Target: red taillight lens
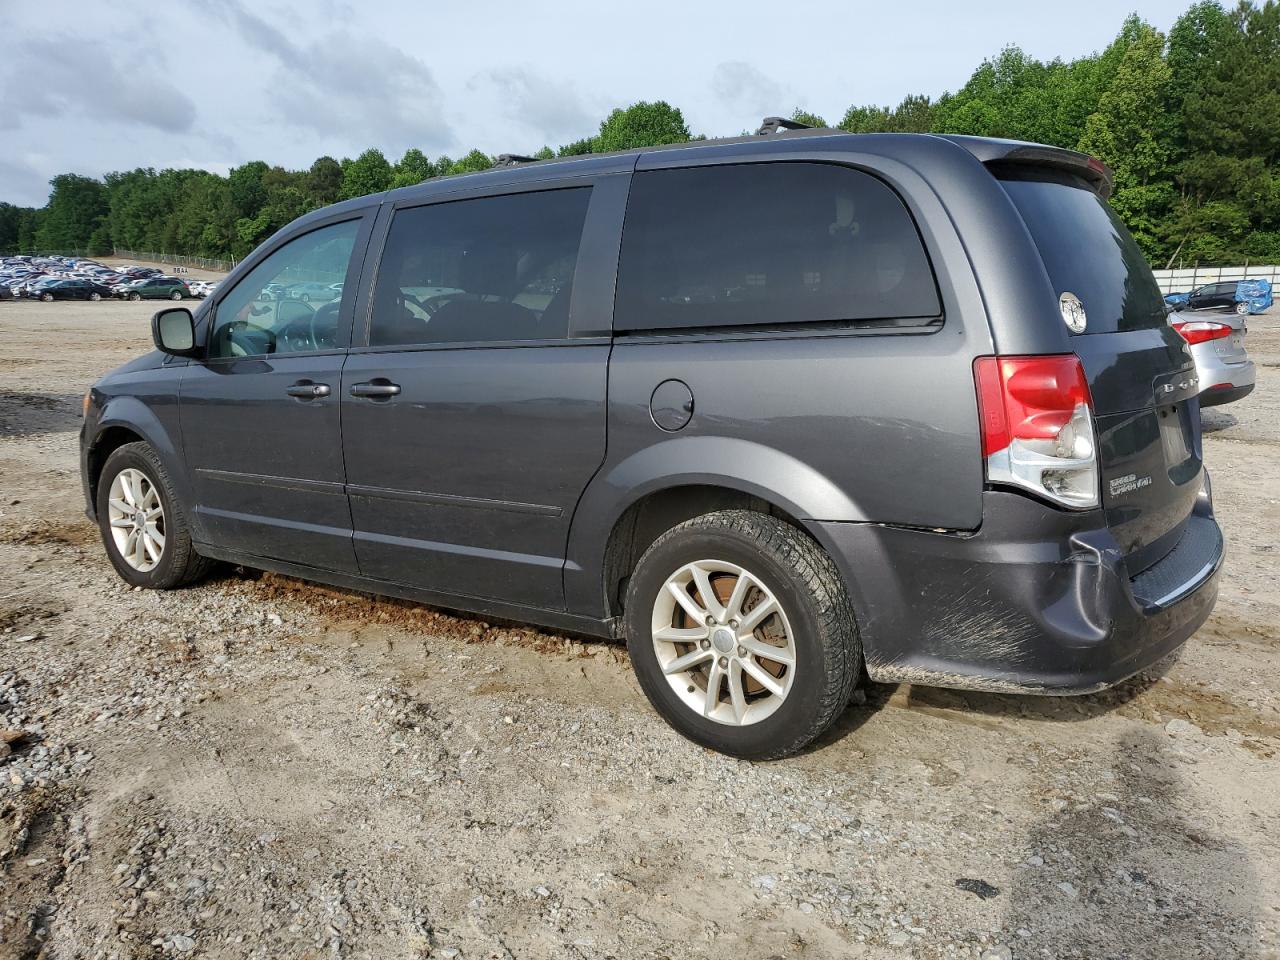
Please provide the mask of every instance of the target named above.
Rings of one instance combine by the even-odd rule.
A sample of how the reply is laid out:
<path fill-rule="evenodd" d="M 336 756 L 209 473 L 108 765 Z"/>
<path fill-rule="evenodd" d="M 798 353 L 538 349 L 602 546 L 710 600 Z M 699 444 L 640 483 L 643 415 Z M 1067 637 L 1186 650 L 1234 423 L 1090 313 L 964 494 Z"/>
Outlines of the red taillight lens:
<path fill-rule="evenodd" d="M 1190 345 L 1227 337 L 1233 332 L 1230 325 L 1214 321 L 1201 320 L 1176 322 L 1171 325 Z"/>
<path fill-rule="evenodd" d="M 1092 408 L 1088 384 L 1079 358 L 1075 354 L 1040 356 L 979 357 L 974 364 L 982 428 L 982 446 L 984 458 L 1006 447 L 1014 440 L 1055 439 L 1081 403 Z"/>

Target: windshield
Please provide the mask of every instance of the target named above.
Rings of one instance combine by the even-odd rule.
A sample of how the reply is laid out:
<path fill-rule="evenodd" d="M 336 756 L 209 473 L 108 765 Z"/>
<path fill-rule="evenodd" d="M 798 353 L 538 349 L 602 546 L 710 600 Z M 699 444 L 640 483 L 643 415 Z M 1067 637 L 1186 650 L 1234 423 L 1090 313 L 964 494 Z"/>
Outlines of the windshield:
<path fill-rule="evenodd" d="M 1083 178 L 1050 170 L 1000 172 L 999 179 L 1029 229 L 1057 295 L 1070 292 L 1081 300 L 1087 317 L 1086 335 L 1157 328 L 1167 323 L 1163 299 L 1149 267 L 1128 229 Z"/>

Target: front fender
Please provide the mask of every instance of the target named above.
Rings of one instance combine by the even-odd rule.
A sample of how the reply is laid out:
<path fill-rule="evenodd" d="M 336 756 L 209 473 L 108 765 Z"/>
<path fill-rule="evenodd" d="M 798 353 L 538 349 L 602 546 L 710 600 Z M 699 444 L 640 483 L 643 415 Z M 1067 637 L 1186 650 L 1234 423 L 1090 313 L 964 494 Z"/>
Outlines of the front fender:
<path fill-rule="evenodd" d="M 181 442 L 178 414 L 178 398 L 176 392 L 172 396 L 152 395 L 145 399 L 132 395 L 118 395 L 105 398 L 98 421 L 92 435 L 86 437 L 86 455 L 90 456 L 97 450 L 104 436 L 114 429 L 123 429 L 135 434 L 154 449 L 165 468 L 182 503 L 188 507 L 185 512 L 193 523 L 198 523 L 197 516 L 190 508 L 194 503 L 193 490 L 181 451 Z M 90 480 L 86 466 L 86 480 Z"/>
<path fill-rule="evenodd" d="M 600 617 L 606 613 L 601 574 L 612 529 L 627 508 L 653 492 L 685 486 L 711 486 L 737 491 L 765 500 L 800 520 L 867 521 L 864 511 L 825 475 L 794 457 L 758 443 L 723 436 L 691 436 L 666 439 L 638 451 L 615 464 L 608 465 L 592 480 L 576 509 L 570 529 L 564 578 L 567 609 Z"/>

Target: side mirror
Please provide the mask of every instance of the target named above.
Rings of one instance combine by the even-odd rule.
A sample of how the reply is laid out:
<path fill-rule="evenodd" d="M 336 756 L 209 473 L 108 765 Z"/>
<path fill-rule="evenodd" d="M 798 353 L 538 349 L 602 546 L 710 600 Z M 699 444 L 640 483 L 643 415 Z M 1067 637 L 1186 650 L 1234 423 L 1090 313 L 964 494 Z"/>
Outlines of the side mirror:
<path fill-rule="evenodd" d="M 152 337 L 157 348 L 165 353 L 182 357 L 195 357 L 199 352 L 195 344 L 194 317 L 188 308 L 176 307 L 160 310 L 152 316 Z"/>

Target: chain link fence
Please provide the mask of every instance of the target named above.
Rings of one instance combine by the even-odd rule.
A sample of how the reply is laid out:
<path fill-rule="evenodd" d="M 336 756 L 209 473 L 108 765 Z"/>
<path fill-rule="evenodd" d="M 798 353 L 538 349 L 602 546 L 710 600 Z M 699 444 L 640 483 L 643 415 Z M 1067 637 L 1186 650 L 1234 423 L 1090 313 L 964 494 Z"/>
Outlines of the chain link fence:
<path fill-rule="evenodd" d="M 182 268 L 194 268 L 211 271 L 229 272 L 239 261 L 148 252 L 133 251 L 115 248 L 112 255 L 117 258 L 173 265 L 179 269 L 174 272 L 183 272 Z"/>

